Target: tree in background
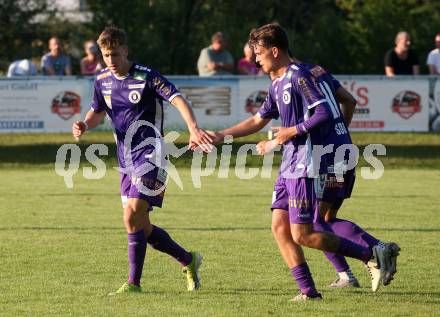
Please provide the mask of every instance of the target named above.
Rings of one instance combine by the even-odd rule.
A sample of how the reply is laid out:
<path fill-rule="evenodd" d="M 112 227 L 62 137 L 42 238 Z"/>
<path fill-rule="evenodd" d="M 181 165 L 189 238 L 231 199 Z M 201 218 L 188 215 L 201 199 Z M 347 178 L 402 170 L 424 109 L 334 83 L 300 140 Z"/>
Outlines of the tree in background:
<path fill-rule="evenodd" d="M 0 70 L 4 72 L 11 61 L 25 57 L 40 56 L 47 51 L 47 41 L 52 34 L 64 40 L 66 54 L 71 55 L 75 73 L 79 74 L 79 68 L 75 67 L 82 55 L 83 42 L 88 39 L 95 39 L 106 25 L 114 25 L 126 29 L 130 42 L 130 58 L 159 69 L 167 74 L 196 74 L 196 63 L 201 49 L 209 45 L 211 35 L 217 31 L 222 31 L 228 36 L 229 50 L 237 61 L 242 55 L 242 49 L 251 29 L 276 20 L 288 30 L 293 55 L 306 62 L 318 63 L 338 74 L 384 74 L 383 60 L 385 52 L 394 46 L 394 37 L 399 30 L 407 30 L 411 35 L 413 48 L 418 55 L 423 67 L 428 51 L 433 48 L 433 36 L 440 31 L 440 2 L 425 0 L 297 0 L 293 1 L 203 0 L 98 0 L 88 1 L 88 9 L 94 14 L 90 23 L 69 22 L 61 19 L 54 12 L 49 10 L 47 3 L 54 0 L 35 0 L 29 1 L 0 0 L 0 38 L 2 45 L 0 49 Z M 46 19 L 36 19 L 41 13 L 45 13 Z"/>

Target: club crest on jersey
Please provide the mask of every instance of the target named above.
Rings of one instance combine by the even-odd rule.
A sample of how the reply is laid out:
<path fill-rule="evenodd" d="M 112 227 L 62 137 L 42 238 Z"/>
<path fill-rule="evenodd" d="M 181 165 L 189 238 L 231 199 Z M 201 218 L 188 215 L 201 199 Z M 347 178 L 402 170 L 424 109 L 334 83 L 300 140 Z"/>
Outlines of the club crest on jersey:
<path fill-rule="evenodd" d="M 290 92 L 286 90 L 286 91 L 283 92 L 283 100 L 285 104 L 289 104 L 291 100 L 291 96 Z"/>
<path fill-rule="evenodd" d="M 139 91 L 135 90 L 131 90 L 133 91 L 130 91 L 128 97 L 129 101 L 133 104 L 137 104 L 140 100 L 141 99 L 141 95 Z"/>

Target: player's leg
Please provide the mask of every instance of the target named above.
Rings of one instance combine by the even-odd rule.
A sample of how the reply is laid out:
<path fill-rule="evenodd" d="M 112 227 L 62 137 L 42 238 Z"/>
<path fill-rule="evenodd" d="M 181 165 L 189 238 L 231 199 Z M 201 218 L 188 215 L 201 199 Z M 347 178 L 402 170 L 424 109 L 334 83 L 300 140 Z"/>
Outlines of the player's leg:
<path fill-rule="evenodd" d="M 328 286 L 335 288 L 340 287 L 361 287 L 357 279 L 351 270 L 349 265 L 344 256 L 335 253 L 329 252 L 324 252 L 324 254 L 335 269 L 338 274 L 338 278 Z M 327 213 L 325 214 L 330 214 L 330 209 L 333 205 L 330 203 L 320 201 L 320 209 L 327 208 Z M 314 231 L 322 231 L 323 229 L 319 223 L 315 222 L 314 225 Z"/>
<path fill-rule="evenodd" d="M 154 249 L 169 255 L 175 259 L 182 267 L 183 272 L 186 274 L 187 280 L 187 289 L 191 291 L 200 288 L 200 279 L 198 271 L 202 261 L 202 256 L 197 252 L 189 252 L 175 241 L 171 237 L 166 230 L 156 225 L 151 224 L 146 231 L 147 237 L 146 241 Z M 141 177 L 139 181 L 144 186 L 131 186 L 129 196 L 132 197 L 138 197 L 148 202 L 152 210 L 152 206 L 161 207 L 163 202 L 165 187 L 164 183 L 166 178 L 165 173 L 162 169 L 156 169 Z M 162 190 L 157 189 L 162 187 Z"/>
<path fill-rule="evenodd" d="M 280 252 L 300 290 L 300 294 L 292 299 L 295 301 L 302 301 L 310 299 L 320 299 L 322 298 L 316 289 L 311 273 L 305 259 L 302 248 L 293 241 L 290 229 L 288 206 L 288 194 L 285 185 L 285 180 L 279 176 L 275 185 L 275 189 L 273 194 L 272 209 L 272 232 L 279 248 Z"/>
<path fill-rule="evenodd" d="M 366 264 L 372 256 L 372 251 L 369 249 L 354 243 L 346 239 L 339 237 L 332 233 L 329 225 L 319 218 L 316 220 L 323 228 L 322 232 L 313 231 L 313 222 L 315 214 L 319 209 L 314 186 L 314 180 L 310 178 L 299 178 L 295 179 L 290 179 L 286 180 L 289 194 L 289 215 L 293 239 L 298 244 L 317 249 L 331 252 L 361 260 Z"/>
<path fill-rule="evenodd" d="M 110 293 L 109 295 L 113 295 L 130 292 L 141 292 L 140 283 L 145 259 L 147 244 L 147 232 L 151 232 L 152 228 L 148 213 L 150 206 L 148 202 L 144 200 L 136 198 L 127 198 L 127 196 L 122 196 L 124 211 L 124 224 L 127 231 L 128 245 L 128 252 L 129 268 L 128 281 L 114 293 Z"/>

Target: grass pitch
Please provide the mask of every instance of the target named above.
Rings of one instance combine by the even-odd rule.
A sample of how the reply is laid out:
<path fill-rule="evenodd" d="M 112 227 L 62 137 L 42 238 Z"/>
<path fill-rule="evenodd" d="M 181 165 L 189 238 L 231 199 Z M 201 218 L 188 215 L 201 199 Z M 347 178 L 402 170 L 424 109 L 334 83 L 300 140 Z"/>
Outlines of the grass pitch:
<path fill-rule="evenodd" d="M 202 189 L 194 189 L 191 180 L 191 171 L 187 168 L 178 169 L 184 185 L 183 192 L 172 183 L 168 188 L 163 208 L 153 211 L 152 221 L 167 230 L 173 238 L 187 248 L 203 252 L 204 260 L 201 271 L 203 287 L 199 292 L 186 292 L 184 277 L 178 264 L 167 256 L 149 248 L 142 282 L 145 293 L 118 297 L 107 297 L 107 293 L 121 286 L 127 275 L 126 236 L 123 226 L 116 170 L 110 170 L 101 180 L 86 180 L 79 172 L 74 178 L 74 189 L 66 189 L 62 178 L 51 169 L 35 167 L 0 169 L 0 316 L 273 316 L 435 316 L 440 309 L 440 254 L 438 250 L 440 235 L 440 221 L 438 216 L 440 177 L 438 170 L 419 170 L 397 169 L 387 170 L 380 180 L 364 180 L 359 177 L 352 198 L 346 201 L 340 215 L 355 221 L 383 240 L 398 242 L 402 249 L 398 264 L 398 272 L 392 284 L 382 288 L 375 294 L 370 291 L 370 282 L 365 269 L 358 261 L 350 260 L 352 269 L 361 282 L 361 289 L 330 290 L 326 286 L 337 276 L 323 254 L 314 250 L 305 250 L 316 283 L 324 298 L 322 302 L 292 303 L 287 300 L 297 293 L 296 286 L 280 256 L 270 231 L 270 202 L 274 179 L 239 180 L 231 169 L 229 179 L 217 179 L 216 174 L 202 179 Z"/>

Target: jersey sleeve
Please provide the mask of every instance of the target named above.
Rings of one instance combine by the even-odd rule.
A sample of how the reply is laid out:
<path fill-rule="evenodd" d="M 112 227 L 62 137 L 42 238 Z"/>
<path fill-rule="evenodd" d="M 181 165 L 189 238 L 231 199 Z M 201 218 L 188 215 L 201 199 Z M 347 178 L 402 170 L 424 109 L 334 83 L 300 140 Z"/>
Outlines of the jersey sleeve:
<path fill-rule="evenodd" d="M 91 105 L 91 109 L 95 112 L 97 113 L 102 112 L 106 110 L 106 105 L 101 92 L 99 88 L 99 81 L 97 80 L 94 81 L 93 96 Z"/>
<path fill-rule="evenodd" d="M 340 83 L 333 75 L 329 74 L 330 77 L 334 88 L 334 92 L 335 91 L 340 87 L 341 87 L 341 84 Z"/>
<path fill-rule="evenodd" d="M 176 97 L 182 95 L 177 88 L 163 76 L 158 72 L 154 70 L 151 70 L 147 79 L 147 84 L 149 88 L 153 90 L 164 100 L 170 102 Z"/>
<path fill-rule="evenodd" d="M 327 101 L 321 87 L 320 88 L 316 78 L 312 78 L 312 76 L 310 73 L 303 71 L 298 71 L 294 77 L 292 77 L 292 81 L 293 81 L 292 85 L 298 94 L 302 98 L 303 104 L 307 106 L 308 109 L 311 109 L 315 107 L 320 104 L 327 103 Z"/>
<path fill-rule="evenodd" d="M 278 119 L 279 117 L 279 113 L 274 96 L 274 90 L 272 85 L 269 91 L 269 92 L 260 108 L 258 112 L 259 116 L 263 119 Z"/>

